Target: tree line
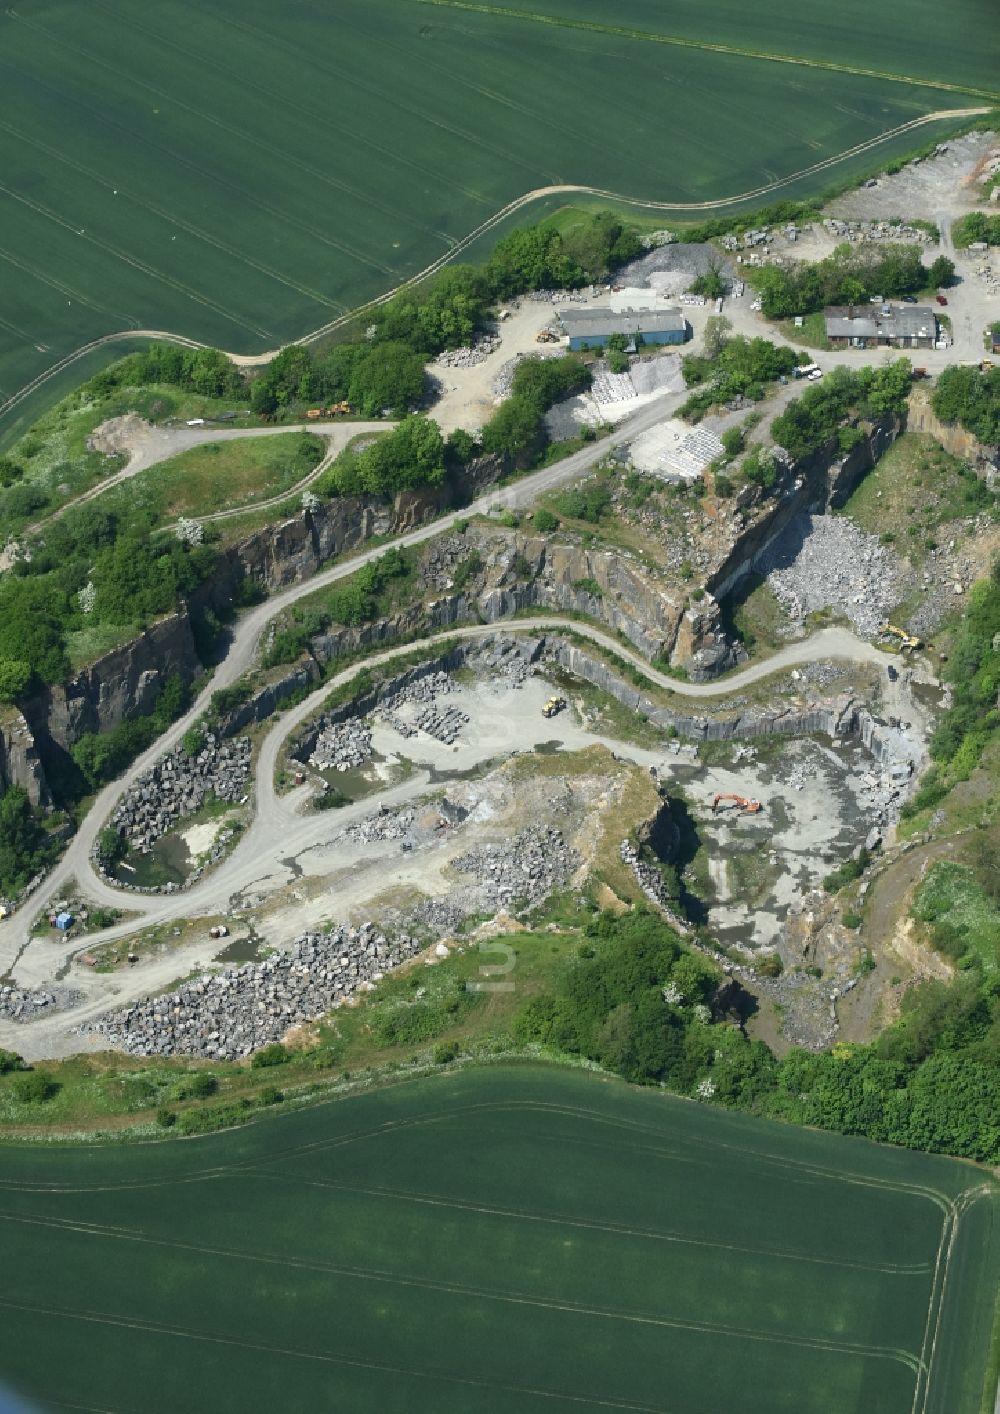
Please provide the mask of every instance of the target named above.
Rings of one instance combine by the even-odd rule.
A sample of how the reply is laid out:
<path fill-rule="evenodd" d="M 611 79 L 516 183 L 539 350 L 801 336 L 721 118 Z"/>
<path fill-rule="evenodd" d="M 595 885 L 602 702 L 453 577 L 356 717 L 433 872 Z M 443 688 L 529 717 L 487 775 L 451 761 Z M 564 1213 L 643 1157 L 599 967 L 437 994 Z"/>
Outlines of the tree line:
<path fill-rule="evenodd" d="M 706 958 L 690 950 L 659 917 L 640 909 L 618 918 L 602 913 L 587 925 L 578 955 L 551 989 L 529 1001 L 515 1022 L 515 1039 L 553 1052 L 591 1060 L 635 1083 L 660 1085 L 675 1092 L 763 1116 L 994 1164 L 1000 1159 L 1000 982 L 972 967 L 951 984 L 927 982 L 905 994 L 900 1018 L 870 1045 L 840 1044 L 817 1054 L 796 1048 L 779 1060 L 763 1042 L 749 1038 L 727 1012 L 720 971 Z"/>
<path fill-rule="evenodd" d="M 1000 367 L 985 372 L 969 366 L 951 366 L 943 371 L 938 378 L 932 397 L 932 405 L 935 413 L 943 422 L 959 424 L 988 446 L 1000 446 Z"/>
<path fill-rule="evenodd" d="M 854 369 L 839 366 L 830 371 L 821 382 L 809 385 L 772 424 L 772 438 L 797 462 L 819 451 L 840 434 L 847 417 L 873 418 L 892 413 L 900 414 L 905 410 L 912 381 L 912 366 L 907 359 L 901 358 L 879 368 L 865 367 Z"/>
<path fill-rule="evenodd" d="M 88 386 L 98 396 L 118 387 L 162 383 L 216 398 L 245 399 L 257 414 L 275 417 L 296 406 L 348 402 L 362 416 L 373 417 L 386 413 L 398 418 L 419 406 L 426 392 L 426 363 L 440 352 L 468 344 L 498 302 L 541 289 L 576 288 L 605 277 L 643 252 L 638 233 L 608 211 L 583 217 L 565 230 L 549 221 L 514 232 L 501 239 L 484 265 L 451 265 L 430 280 L 406 288 L 367 315 L 365 331 L 320 350 L 293 345 L 281 351 L 265 368 L 239 370 L 216 350 L 188 350 L 161 344 L 129 356 L 95 377 Z"/>
<path fill-rule="evenodd" d="M 752 270 L 748 275 L 761 300 L 762 312 L 769 318 L 778 319 L 818 312 L 829 306 L 865 304 L 874 297 L 895 298 L 915 295 L 929 287 L 938 288 L 949 285 L 954 277 L 954 263 L 940 255 L 928 268 L 922 264 L 920 248 L 912 245 L 891 244 L 880 246 L 842 244 L 827 258 L 817 262 L 803 262 L 787 268 L 771 264 Z"/>

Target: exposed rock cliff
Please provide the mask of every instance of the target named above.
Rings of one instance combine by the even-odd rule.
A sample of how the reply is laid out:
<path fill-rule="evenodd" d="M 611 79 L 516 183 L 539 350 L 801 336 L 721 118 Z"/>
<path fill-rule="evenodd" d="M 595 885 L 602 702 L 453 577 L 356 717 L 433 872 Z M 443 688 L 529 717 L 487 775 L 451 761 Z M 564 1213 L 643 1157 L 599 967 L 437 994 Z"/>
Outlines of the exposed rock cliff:
<path fill-rule="evenodd" d="M 32 733 L 23 715 L 15 709 L 9 708 L 4 712 L 0 725 L 0 793 L 12 786 L 19 786 L 25 790 L 32 805 L 46 807 L 51 803 L 50 793 Z"/>

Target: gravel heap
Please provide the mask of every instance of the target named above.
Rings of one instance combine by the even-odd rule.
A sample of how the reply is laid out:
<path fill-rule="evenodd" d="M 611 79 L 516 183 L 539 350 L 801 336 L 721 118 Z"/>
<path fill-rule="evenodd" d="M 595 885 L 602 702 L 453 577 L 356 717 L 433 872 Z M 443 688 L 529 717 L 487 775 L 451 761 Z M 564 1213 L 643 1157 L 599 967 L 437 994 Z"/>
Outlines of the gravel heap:
<path fill-rule="evenodd" d="M 111 818 L 111 826 L 141 853 L 148 853 L 152 845 L 180 819 L 197 811 L 210 795 L 224 801 L 237 802 L 245 795 L 250 766 L 251 744 L 247 737 L 223 743 L 216 735 L 209 733 L 198 756 L 192 758 L 180 747 L 165 756 L 153 767 L 139 777 L 120 802 Z"/>
<path fill-rule="evenodd" d="M 358 929 L 337 928 L 325 935 L 309 934 L 297 939 L 290 951 L 185 984 L 175 992 L 137 1002 L 81 1027 L 81 1032 L 102 1032 L 112 1045 L 134 1055 L 186 1055 L 235 1060 L 281 1038 L 294 1026 L 320 1017 L 345 998 L 421 951 L 422 945 L 408 934 L 389 940 L 369 923 Z"/>
<path fill-rule="evenodd" d="M 793 519 L 766 553 L 767 580 L 780 603 L 794 620 L 804 619 L 809 613 L 829 607 L 845 615 L 861 635 L 874 636 L 904 594 L 903 578 L 894 554 L 846 517 L 826 515 L 802 515 Z"/>
<path fill-rule="evenodd" d="M 321 732 L 309 760 L 311 765 L 321 770 L 330 768 L 345 772 L 368 761 L 372 754 L 372 742 L 371 729 L 363 722 L 352 718 L 344 722 L 327 726 Z"/>
<path fill-rule="evenodd" d="M 717 251 L 710 244 L 675 242 L 657 248 L 621 268 L 615 276 L 616 283 L 626 288 L 652 287 L 679 292 L 695 279 L 722 264 L 724 275 L 733 273 L 727 262 L 722 262 Z M 673 276 L 673 280 L 655 279 L 656 276 Z"/>
<path fill-rule="evenodd" d="M 411 809 L 405 808 L 397 812 L 381 811 L 345 828 L 345 836 L 356 843 L 369 844 L 387 840 L 398 840 L 404 838 L 410 832 L 415 820 L 415 812 Z"/>
<path fill-rule="evenodd" d="M 488 844 L 456 857 L 453 862 L 456 871 L 473 875 L 482 888 L 484 901 L 497 908 L 521 901 L 531 905 L 565 883 L 579 864 L 579 856 L 564 840 L 561 831 L 552 827 L 530 827 L 502 844 Z"/>
<path fill-rule="evenodd" d="M 26 991 L 11 985 L 0 986 L 0 1017 L 20 1023 L 29 1022 L 44 1014 L 74 1006 L 83 998 L 83 993 L 72 989 L 60 988 L 53 991 L 46 990 Z"/>
<path fill-rule="evenodd" d="M 498 334 L 479 334 L 474 339 L 472 345 L 442 352 L 437 359 L 438 364 L 445 367 L 458 368 L 472 367 L 483 363 L 500 347 L 501 339 Z"/>

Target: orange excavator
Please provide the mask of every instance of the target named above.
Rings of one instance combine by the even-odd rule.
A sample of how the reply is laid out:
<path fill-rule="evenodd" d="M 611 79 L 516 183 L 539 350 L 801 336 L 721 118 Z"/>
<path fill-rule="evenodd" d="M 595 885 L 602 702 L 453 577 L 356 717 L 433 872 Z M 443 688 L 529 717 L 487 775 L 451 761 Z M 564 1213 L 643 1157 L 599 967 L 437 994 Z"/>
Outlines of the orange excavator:
<path fill-rule="evenodd" d="M 760 801 L 747 798 L 735 793 L 718 793 L 713 796 L 712 805 L 713 814 L 722 801 L 734 801 L 744 813 L 753 814 L 760 813 L 763 807 Z"/>

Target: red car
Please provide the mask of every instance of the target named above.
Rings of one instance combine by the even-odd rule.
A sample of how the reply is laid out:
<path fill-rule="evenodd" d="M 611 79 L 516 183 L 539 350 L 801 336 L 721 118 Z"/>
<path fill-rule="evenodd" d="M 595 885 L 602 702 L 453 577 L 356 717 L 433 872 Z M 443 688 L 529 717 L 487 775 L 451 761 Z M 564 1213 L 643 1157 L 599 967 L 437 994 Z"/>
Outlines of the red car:
<path fill-rule="evenodd" d="M 938 305 L 943 307 L 947 306 L 948 302 L 947 298 L 940 294 L 936 295 L 936 301 Z"/>

